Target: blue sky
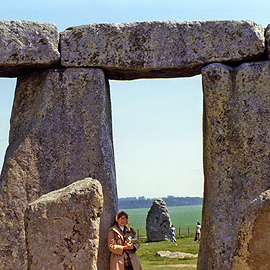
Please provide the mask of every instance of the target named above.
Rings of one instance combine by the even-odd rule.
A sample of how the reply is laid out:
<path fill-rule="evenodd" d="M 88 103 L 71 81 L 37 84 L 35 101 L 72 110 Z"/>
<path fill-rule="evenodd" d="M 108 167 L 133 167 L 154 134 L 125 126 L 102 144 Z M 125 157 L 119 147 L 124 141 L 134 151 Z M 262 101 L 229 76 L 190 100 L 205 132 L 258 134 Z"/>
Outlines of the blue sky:
<path fill-rule="evenodd" d="M 132 196 L 159 197 L 168 195 L 181 196 L 203 196 L 202 149 L 202 100 L 201 77 L 196 76 L 192 78 L 124 81 L 110 81 L 113 113 L 113 129 L 116 159 L 118 192 L 119 197 Z M 68 27 L 92 23 L 111 22 L 124 22 L 166 20 L 188 21 L 201 20 L 251 20 L 261 24 L 265 27 L 270 23 L 270 1 L 236 1 L 229 0 L 225 1 L 151 0 L 82 0 L 73 1 L 69 0 L 44 1 L 34 0 L 11 0 L 1 3 L 0 20 L 25 20 L 55 23 L 61 32 Z M 0 167 L 2 165 L 8 139 L 9 121 L 16 81 L 15 79 L 0 79 Z"/>

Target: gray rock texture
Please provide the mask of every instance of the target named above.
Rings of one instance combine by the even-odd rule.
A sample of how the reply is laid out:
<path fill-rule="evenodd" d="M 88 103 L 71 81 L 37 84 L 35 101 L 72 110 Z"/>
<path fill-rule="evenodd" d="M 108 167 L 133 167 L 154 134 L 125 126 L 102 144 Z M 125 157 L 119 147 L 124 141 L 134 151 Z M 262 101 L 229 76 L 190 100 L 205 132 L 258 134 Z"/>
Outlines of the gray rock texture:
<path fill-rule="evenodd" d="M 263 53 L 265 49 L 264 34 L 264 28 L 259 24 L 249 21 L 214 21 L 198 22 L 157 21 L 155 22 L 142 22 L 117 24 L 113 23 L 99 24 L 93 24 L 69 28 L 60 34 L 61 64 L 66 67 L 100 67 L 104 69 L 108 75 L 110 79 L 126 79 L 149 78 L 175 77 L 192 76 L 200 73 L 201 68 L 208 63 L 219 62 L 223 61 L 230 62 L 258 59 Z"/>
<path fill-rule="evenodd" d="M 213 269 L 230 269 L 233 255 L 236 247 L 238 231 L 243 216 L 252 201 L 269 188 L 270 182 L 269 150 L 270 142 L 270 61 L 265 62 L 247 63 L 234 68 L 219 64 L 212 64 L 202 69 L 204 100 L 204 172 L 205 179 L 202 230 L 202 235 L 198 263 L 198 270 Z"/>
<path fill-rule="evenodd" d="M 102 256 L 100 269 L 108 269 L 110 252 L 107 247 L 107 233 L 113 222 L 118 207 L 117 198 L 112 137 L 110 97 L 108 83 L 101 69 L 80 69 L 49 69 L 20 76 L 18 79 L 11 119 L 10 137 L 9 146 L 7 150 L 0 181 L 0 269 L 25 270 L 27 261 L 25 244 L 24 215 L 27 205 L 37 199 L 42 195 L 66 186 L 80 179 L 91 177 L 99 180 L 103 187 L 104 205 L 100 228 L 100 252 Z"/>
<path fill-rule="evenodd" d="M 146 222 L 146 226 L 147 240 L 151 242 L 157 241 L 161 241 L 166 240 L 170 238 L 170 227 L 171 223 L 169 213 L 165 202 L 161 199 L 156 199 L 153 203 L 149 211 L 148 212 Z"/>
<path fill-rule="evenodd" d="M 238 234 L 236 249 L 234 256 L 233 264 L 231 270 L 244 270 L 261 269 L 263 270 L 270 269 L 269 252 L 269 248 L 270 234 L 268 229 L 270 222 L 270 190 L 265 191 L 259 197 L 251 202 L 246 211 L 244 215 L 239 229 Z"/>
<path fill-rule="evenodd" d="M 155 256 L 162 257 L 183 259 L 184 258 L 193 258 L 198 256 L 198 254 L 194 254 L 179 252 L 162 251 L 157 251 L 155 255 Z"/>
<path fill-rule="evenodd" d="M 77 270 L 97 270 L 97 260 L 99 240 L 99 233 L 100 217 L 102 210 L 103 200 L 101 184 L 96 180 L 89 178 L 74 183 L 66 187 L 46 194 L 29 204 L 26 211 L 26 234 L 29 263 L 28 270 L 59 270 L 70 269 Z"/>
<path fill-rule="evenodd" d="M 50 23 L 23 21 L 8 21 L 0 20 L 0 76 L 5 77 L 16 77 L 25 69 L 40 67 L 49 67 L 54 66 L 60 61 L 60 54 L 58 50 L 59 38 L 58 28 L 54 24 Z"/>
<path fill-rule="evenodd" d="M 270 24 L 266 27 L 265 32 L 265 36 L 266 48 L 268 59 L 270 59 Z"/>

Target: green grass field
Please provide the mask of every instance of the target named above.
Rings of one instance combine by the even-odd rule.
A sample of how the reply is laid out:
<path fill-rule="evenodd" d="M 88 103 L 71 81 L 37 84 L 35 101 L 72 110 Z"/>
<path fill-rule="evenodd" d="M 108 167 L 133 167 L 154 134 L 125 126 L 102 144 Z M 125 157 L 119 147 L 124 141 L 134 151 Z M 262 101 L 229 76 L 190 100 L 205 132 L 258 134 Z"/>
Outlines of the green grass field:
<path fill-rule="evenodd" d="M 139 250 L 137 252 L 138 257 L 142 266 L 143 270 L 151 270 L 162 269 L 160 270 L 179 269 L 185 270 L 192 269 L 196 269 L 197 262 L 197 258 L 188 258 L 186 257 L 182 259 L 172 258 L 164 258 L 156 256 L 156 252 L 161 250 L 174 252 L 177 251 L 194 254 L 198 254 L 199 246 L 199 241 L 194 242 L 194 237 L 190 235 L 183 235 L 180 237 L 176 237 L 177 242 L 172 242 L 168 240 L 167 241 L 153 242 L 147 242 L 146 239 L 139 239 L 141 245 Z"/>
<path fill-rule="evenodd" d="M 171 220 L 176 229 L 176 234 L 179 235 L 179 226 L 181 229 L 181 234 L 186 234 L 188 231 L 188 226 L 190 229 L 190 234 L 194 234 L 197 221 L 201 221 L 202 205 L 196 205 L 194 206 L 182 206 L 168 207 L 168 212 L 169 210 Z M 147 214 L 149 210 L 148 208 L 140 208 L 136 209 L 122 209 L 129 214 L 129 220 L 132 226 L 136 231 L 139 230 L 140 235 L 146 236 L 146 220 Z"/>
<path fill-rule="evenodd" d="M 169 210 L 171 220 L 176 229 L 176 236 L 177 242 L 173 244 L 170 240 L 158 242 L 147 242 L 146 235 L 146 219 L 149 208 L 130 209 L 122 209 L 128 213 L 131 225 L 136 231 L 139 230 L 140 237 L 138 238 L 141 245 L 137 253 L 142 266 L 143 270 L 177 270 L 175 269 L 187 270 L 196 269 L 197 258 L 172 259 L 159 257 L 155 256 L 156 252 L 161 250 L 177 251 L 194 254 L 197 254 L 199 249 L 199 242 L 195 242 L 194 238 L 196 222 L 201 220 L 202 205 L 197 205 L 195 206 L 186 206 L 168 207 L 168 212 Z M 181 229 L 181 236 L 179 236 L 179 226 Z M 190 233 L 188 236 L 188 226 L 190 229 Z"/>

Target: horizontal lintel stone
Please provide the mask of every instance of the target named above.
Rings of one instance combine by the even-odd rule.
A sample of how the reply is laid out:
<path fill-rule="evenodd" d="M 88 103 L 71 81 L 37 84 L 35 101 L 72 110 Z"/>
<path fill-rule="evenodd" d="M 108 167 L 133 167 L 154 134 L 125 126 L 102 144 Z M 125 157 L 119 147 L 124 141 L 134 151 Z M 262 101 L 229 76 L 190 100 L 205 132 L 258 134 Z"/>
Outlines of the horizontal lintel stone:
<path fill-rule="evenodd" d="M 58 64 L 60 60 L 60 54 L 58 49 L 59 41 L 59 34 L 58 29 L 54 24 L 41 22 L 19 21 L 12 21 L 0 20 L 0 76 L 5 77 L 16 77 L 22 73 L 24 69 L 38 68 L 36 67 L 43 68 L 52 67 Z"/>
<path fill-rule="evenodd" d="M 68 28 L 68 29 L 60 33 L 61 64 L 65 67 L 96 67 L 103 68 L 110 79 L 124 79 L 186 77 L 200 74 L 202 67 L 207 64 L 215 62 L 239 62 L 260 59 L 265 50 L 264 28 L 261 25 L 251 21 L 210 21 L 200 22 L 155 21 L 151 22 L 121 23 L 114 23 L 92 24 Z"/>

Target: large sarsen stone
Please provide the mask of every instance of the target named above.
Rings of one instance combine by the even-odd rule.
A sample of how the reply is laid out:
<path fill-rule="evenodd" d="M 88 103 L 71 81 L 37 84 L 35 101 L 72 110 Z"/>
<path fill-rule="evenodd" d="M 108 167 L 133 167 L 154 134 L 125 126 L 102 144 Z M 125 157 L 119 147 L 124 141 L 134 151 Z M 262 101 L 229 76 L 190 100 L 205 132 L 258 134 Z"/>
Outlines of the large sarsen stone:
<path fill-rule="evenodd" d="M 13 109 L 12 111 L 9 144 L 6 154 L 0 181 L 0 270 L 27 270 L 27 260 L 25 243 L 24 216 L 25 210 L 28 204 L 34 201 L 44 194 L 64 187 L 79 179 L 90 177 L 99 180 L 103 188 L 104 204 L 100 228 L 100 251 L 102 255 L 100 269 L 108 269 L 110 252 L 107 247 L 107 233 L 113 222 L 117 209 L 117 199 L 114 158 L 112 136 L 110 95 L 108 82 L 102 70 L 98 69 L 50 69 L 22 75 L 18 78 Z"/>
<path fill-rule="evenodd" d="M 99 229 L 103 200 L 101 184 L 96 180 L 87 177 L 86 179 L 78 181 L 66 187 L 46 194 L 29 204 L 26 211 L 26 234 L 29 263 L 28 270 L 61 270 L 65 269 L 84 270 L 88 269 L 97 270 L 97 259 L 99 243 Z"/>
<path fill-rule="evenodd" d="M 221 64 L 212 64 L 202 69 L 204 100 L 204 173 L 205 178 L 202 229 L 203 228 L 198 261 L 198 270 L 212 269 L 219 270 L 230 270 L 232 261 L 238 240 L 237 237 L 242 219 L 250 206 L 252 201 L 257 199 L 262 193 L 269 189 L 270 183 L 270 166 L 269 162 L 270 148 L 270 61 L 246 63 L 234 68 Z M 257 237 L 256 245 L 266 245 L 263 241 L 259 244 L 261 240 Z M 261 217 L 265 224 L 267 219 L 262 213 Z M 250 244 L 250 248 L 255 249 L 255 245 Z M 260 224 L 257 228 L 263 228 Z"/>
<path fill-rule="evenodd" d="M 263 53 L 265 49 L 264 34 L 264 28 L 259 24 L 249 21 L 213 21 L 199 22 L 156 21 L 152 22 L 123 23 L 119 24 L 115 23 L 93 24 L 69 28 L 60 34 L 61 64 L 66 67 L 100 67 L 105 69 L 110 79 L 127 79 L 173 77 L 192 76 L 200 73 L 201 68 L 208 63 L 219 62 L 223 61 L 230 62 L 258 59 Z"/>
<path fill-rule="evenodd" d="M 270 269 L 269 250 L 270 234 L 268 229 L 270 222 L 270 190 L 266 190 L 268 191 L 263 192 L 260 196 L 251 202 L 244 214 L 241 224 L 239 228 L 236 249 L 234 254 L 234 258 L 231 270 L 239 270 L 266 269 Z"/>

